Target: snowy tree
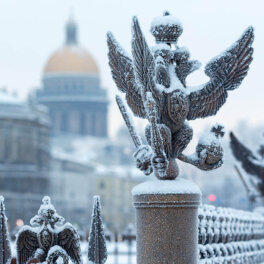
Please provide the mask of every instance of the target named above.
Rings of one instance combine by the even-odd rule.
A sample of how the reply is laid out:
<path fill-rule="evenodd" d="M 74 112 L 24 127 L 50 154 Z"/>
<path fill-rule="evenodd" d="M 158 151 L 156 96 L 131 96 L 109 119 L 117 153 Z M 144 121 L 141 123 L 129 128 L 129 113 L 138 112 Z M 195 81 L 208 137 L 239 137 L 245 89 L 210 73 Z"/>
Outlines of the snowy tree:
<path fill-rule="evenodd" d="M 88 260 L 89 260 L 91 264 L 103 264 L 106 262 L 107 256 L 107 251 L 105 238 L 103 225 L 102 221 L 101 210 L 100 197 L 98 196 L 94 196 L 94 201 L 93 212 L 90 230 L 89 236 L 88 255 Z"/>
<path fill-rule="evenodd" d="M 11 258 L 11 250 L 9 237 L 8 230 L 7 222 L 7 218 L 5 214 L 4 197 L 2 196 L 0 196 L 0 263 L 2 264 L 6 264 L 10 262 Z"/>

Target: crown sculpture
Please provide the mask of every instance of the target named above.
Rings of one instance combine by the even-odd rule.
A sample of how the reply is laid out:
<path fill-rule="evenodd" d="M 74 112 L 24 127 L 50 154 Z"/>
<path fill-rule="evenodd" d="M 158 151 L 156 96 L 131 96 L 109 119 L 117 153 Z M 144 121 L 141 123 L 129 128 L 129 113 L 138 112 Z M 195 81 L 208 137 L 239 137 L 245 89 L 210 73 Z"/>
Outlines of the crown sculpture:
<path fill-rule="evenodd" d="M 69 259 L 76 264 L 82 264 L 81 258 L 80 243 L 78 234 L 74 227 L 69 223 L 63 224 L 64 218 L 57 214 L 55 208 L 50 202 L 50 198 L 46 196 L 43 199 L 43 203 L 40 207 L 38 214 L 31 219 L 30 224 L 34 227 L 26 226 L 22 227 L 17 236 L 16 247 L 17 245 L 17 258 L 18 264 L 35 263 L 40 263 L 44 262 L 48 264 L 55 263 L 60 256 L 65 264 L 69 263 Z"/>
<path fill-rule="evenodd" d="M 205 74 L 210 78 L 208 82 L 198 87 L 187 87 L 186 82 L 187 76 L 201 66 L 197 60 L 190 60 L 190 54 L 187 48 L 177 46 L 177 40 L 184 30 L 177 18 L 165 12 L 163 16 L 154 19 L 151 26 L 151 32 L 156 40 L 156 46 L 150 49 L 143 35 L 136 17 L 133 18 L 132 27 L 132 60 L 120 46 L 111 33 L 107 34 L 109 64 L 113 78 L 119 90 L 126 94 L 126 101 L 135 116 L 146 119 L 149 123 L 144 130 L 148 145 L 143 144 L 135 129 L 122 100 L 119 96 L 116 97 L 118 105 L 127 125 L 137 149 L 134 155 L 138 168 L 148 175 L 154 172 L 158 179 L 175 179 L 179 173 L 175 158 L 190 164 L 202 170 L 212 170 L 222 165 L 223 151 L 218 139 L 224 135 L 223 127 L 219 125 L 212 128 L 207 137 L 200 140 L 193 155 L 188 156 L 182 153 L 191 140 L 194 132 L 187 122 L 188 121 L 215 115 L 225 102 L 229 91 L 236 89 L 247 74 L 252 58 L 253 51 L 252 44 L 254 36 L 252 27 L 248 28 L 237 42 L 224 52 L 210 61 L 205 68 Z"/>
<path fill-rule="evenodd" d="M 256 155 L 249 149 L 239 141 L 235 135 L 231 132 L 230 135 L 230 139 L 231 139 L 230 143 L 233 154 L 237 160 L 241 162 L 243 169 L 248 173 L 254 176 L 257 181 L 256 185 L 252 179 L 251 182 L 256 191 L 257 191 L 258 195 L 256 195 L 254 192 L 250 195 L 254 195 L 251 197 L 253 200 L 257 197 L 256 196 L 264 197 L 264 146 L 262 143 L 260 146 L 258 150 L 257 151 L 258 155 Z"/>

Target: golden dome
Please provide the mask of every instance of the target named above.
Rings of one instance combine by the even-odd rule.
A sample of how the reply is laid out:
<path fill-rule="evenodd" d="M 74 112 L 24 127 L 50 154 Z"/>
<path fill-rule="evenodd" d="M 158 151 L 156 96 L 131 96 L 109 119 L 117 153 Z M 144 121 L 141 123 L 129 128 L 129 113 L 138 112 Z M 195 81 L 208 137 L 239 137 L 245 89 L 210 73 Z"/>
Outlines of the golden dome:
<path fill-rule="evenodd" d="M 94 74 L 98 74 L 99 72 L 98 68 L 95 61 L 91 55 L 85 50 L 77 45 L 65 45 L 63 48 L 57 51 L 53 54 L 51 56 L 48 60 L 45 66 L 44 70 L 44 74 L 57 73 L 77 73 Z"/>

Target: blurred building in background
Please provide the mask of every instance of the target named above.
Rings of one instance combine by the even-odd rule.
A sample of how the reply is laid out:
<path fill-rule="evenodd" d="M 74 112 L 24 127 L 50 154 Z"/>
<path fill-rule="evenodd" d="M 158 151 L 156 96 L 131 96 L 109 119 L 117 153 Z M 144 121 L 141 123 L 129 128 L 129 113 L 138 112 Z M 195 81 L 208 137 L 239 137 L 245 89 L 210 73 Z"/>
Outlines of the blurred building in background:
<path fill-rule="evenodd" d="M 109 139 L 107 130 L 108 102 L 106 90 L 101 87 L 98 67 L 92 56 L 83 48 L 79 45 L 77 37 L 78 29 L 76 24 L 71 18 L 66 25 L 66 38 L 64 46 L 51 55 L 44 68 L 43 77 L 43 88 L 36 90 L 34 101 L 44 105 L 48 108 L 52 126 L 51 149 L 51 194 L 54 205 L 68 220 L 82 228 L 88 226 L 92 208 L 92 196 L 98 194 L 102 196 L 102 203 L 106 205 L 105 218 L 108 226 L 116 231 L 127 226 L 127 224 L 133 222 L 133 211 L 130 190 L 139 180 L 135 178 L 131 174 L 129 165 L 132 159 L 132 144 L 127 144 L 128 135 L 127 130 L 120 130 L 117 140 Z M 101 168 L 109 168 L 104 170 Z"/>
<path fill-rule="evenodd" d="M 36 101 L 47 106 L 49 110 L 53 134 L 60 134 L 69 133 L 83 135 L 90 135 L 100 137 L 107 137 L 107 107 L 108 103 L 106 90 L 101 87 L 98 67 L 92 56 L 83 48 L 79 45 L 77 37 L 78 29 L 76 24 L 71 18 L 66 25 L 66 36 L 65 45 L 50 56 L 45 66 L 43 76 L 43 87 L 36 92 Z"/>
<path fill-rule="evenodd" d="M 126 134 L 126 139 L 121 140 L 120 134 L 124 133 L 120 131 L 117 138 L 104 138 L 88 136 L 77 137 L 70 136 L 51 137 L 52 166 L 51 177 L 51 194 L 53 202 L 59 212 L 63 212 L 64 216 L 75 225 L 80 226 L 83 230 L 87 228 L 90 222 L 90 217 L 92 209 L 93 195 L 100 195 L 103 208 L 103 214 L 104 222 L 111 231 L 117 232 L 123 230 L 129 223 L 133 223 L 134 219 L 133 213 L 134 211 L 131 199 L 131 189 L 138 183 L 143 181 L 142 173 L 134 167 L 132 155 L 133 149 L 129 148 L 129 145 L 124 145 L 126 141 L 130 140 L 128 132 Z"/>
<path fill-rule="evenodd" d="M 96 169 L 96 175 L 95 188 L 96 194 L 100 195 L 101 199 L 101 203 L 103 208 L 102 213 L 104 221 L 107 227 L 113 232 L 119 232 L 123 230 L 130 224 L 134 224 L 135 213 L 132 204 L 132 198 L 131 191 L 133 187 L 142 182 L 147 178 L 134 167 L 136 166 L 118 166 L 98 166 Z"/>
<path fill-rule="evenodd" d="M 0 188 L 0 194 L 5 197 L 8 208 L 8 215 L 10 224 L 14 226 L 19 217 L 24 221 L 28 221 L 36 211 L 43 196 L 50 192 L 50 180 L 49 176 L 50 168 L 50 126 L 47 109 L 39 105 L 34 105 L 21 101 L 15 96 L 10 94 L 1 89 L 0 94 Z"/>
<path fill-rule="evenodd" d="M 53 155 L 51 162 L 51 184 L 50 193 L 53 203 L 56 207 L 57 211 L 63 215 L 67 221 L 69 221 L 82 230 L 86 229 L 90 222 L 90 216 L 89 214 L 92 210 L 92 204 L 93 200 L 95 180 L 96 175 L 94 174 L 95 169 L 93 165 L 89 163 L 84 163 L 80 160 L 62 155 Z"/>

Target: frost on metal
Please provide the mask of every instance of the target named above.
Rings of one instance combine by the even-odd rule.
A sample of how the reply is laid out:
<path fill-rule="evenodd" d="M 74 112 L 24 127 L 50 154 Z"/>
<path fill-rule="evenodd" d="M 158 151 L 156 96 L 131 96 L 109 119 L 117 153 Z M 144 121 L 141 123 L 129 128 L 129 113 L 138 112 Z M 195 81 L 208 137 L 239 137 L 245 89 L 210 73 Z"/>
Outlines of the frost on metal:
<path fill-rule="evenodd" d="M 5 209 L 4 200 L 3 196 L 0 196 L 0 263 L 3 264 L 9 264 L 11 260 L 11 251 L 9 235 L 8 231 L 7 218 L 5 214 Z"/>
<path fill-rule="evenodd" d="M 244 179 L 242 175 L 239 171 L 237 167 L 236 167 L 249 195 L 250 201 L 255 201 L 257 197 L 264 197 L 264 145 L 260 145 L 259 149 L 257 150 L 257 154 L 255 154 L 249 149 L 231 132 L 230 135 L 230 144 L 233 154 L 238 161 L 241 162 L 243 169 L 249 174 L 254 177 L 249 178 L 250 184 L 248 184 L 246 179 Z"/>
<path fill-rule="evenodd" d="M 217 263 L 222 264 L 227 263 L 256 264 L 264 262 L 264 217 L 260 214 L 238 210 L 204 205 L 199 208 L 198 220 L 199 238 L 199 264 L 212 263 Z"/>
<path fill-rule="evenodd" d="M 107 38 L 109 63 L 112 75 L 118 89 L 125 94 L 126 102 L 136 117 L 147 119 L 149 123 L 145 129 L 145 135 L 148 145 L 144 145 L 138 135 L 131 119 L 121 98 L 117 96 L 117 102 L 136 147 L 136 151 L 134 155 L 138 168 L 148 175 L 154 172 L 158 179 L 174 179 L 179 175 L 176 159 L 183 161 L 203 170 L 212 170 L 222 165 L 223 150 L 218 140 L 223 135 L 222 126 L 213 127 L 207 140 L 201 140 L 198 145 L 194 154 L 188 157 L 183 152 L 192 139 L 193 131 L 186 121 L 214 116 L 225 102 L 229 91 L 237 88 L 241 83 L 247 74 L 252 58 L 253 51 L 252 44 L 254 36 L 252 27 L 249 27 L 231 47 L 208 63 L 205 68 L 205 74 L 210 78 L 208 82 L 197 87 L 189 87 L 185 79 L 194 71 L 200 67 L 200 63 L 196 60 L 191 60 L 188 48 L 177 46 L 177 41 L 184 29 L 177 18 L 165 11 L 164 16 L 155 18 L 151 26 L 151 32 L 156 40 L 156 47 L 150 48 L 147 43 L 135 16 L 132 22 L 132 59 L 126 53 L 115 39 L 112 33 L 108 33 Z"/>
<path fill-rule="evenodd" d="M 106 262 L 107 258 L 107 251 L 105 238 L 103 225 L 101 213 L 101 208 L 100 199 L 99 195 L 94 197 L 94 202 L 92 219 L 89 236 L 88 253 L 88 257 L 89 263 L 94 264 L 103 264 Z"/>
<path fill-rule="evenodd" d="M 58 258 L 62 259 L 64 263 L 68 263 L 69 259 L 75 264 L 82 264 L 81 256 L 79 235 L 77 233 L 76 229 L 69 223 L 64 224 L 64 218 L 58 215 L 48 196 L 43 197 L 43 204 L 41 205 L 37 215 L 31 219 L 30 224 L 33 226 L 24 226 L 19 230 L 16 241 L 17 253 L 17 264 L 24 264 L 33 259 L 41 263 L 45 261 L 47 264 L 51 263 L 55 263 Z"/>

